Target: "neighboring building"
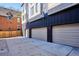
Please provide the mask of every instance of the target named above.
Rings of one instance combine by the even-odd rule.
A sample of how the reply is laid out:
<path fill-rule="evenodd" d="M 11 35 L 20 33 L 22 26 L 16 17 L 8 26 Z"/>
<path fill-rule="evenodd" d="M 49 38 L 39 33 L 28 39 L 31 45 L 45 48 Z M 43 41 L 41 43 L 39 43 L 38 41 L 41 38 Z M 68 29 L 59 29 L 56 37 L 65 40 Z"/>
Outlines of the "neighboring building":
<path fill-rule="evenodd" d="M 8 30 L 8 31 L 21 29 L 21 18 L 18 14 L 22 13 L 14 10 L 13 10 L 1 7 L 0 8 L 0 30 L 4 30 L 4 31 Z M 11 13 L 11 17 L 10 15 Z M 18 26 L 19 26 L 19 27 L 18 28 Z"/>
<path fill-rule="evenodd" d="M 21 12 L 14 10 L 1 7 L 0 8 L 0 33 L 1 35 L 1 31 L 21 31 L 22 30 L 21 26 L 22 28 L 21 21 L 21 14 L 20 16 Z"/>
<path fill-rule="evenodd" d="M 79 47 L 79 4 L 75 3 L 28 3 L 28 6 L 26 10 L 28 10 L 25 12 L 29 12 L 25 14 L 28 14 L 28 18 L 26 18 L 27 23 L 26 26 L 26 30 L 29 38 L 34 38 L 46 41 L 51 42 L 62 44 L 68 45 L 72 46 Z"/>

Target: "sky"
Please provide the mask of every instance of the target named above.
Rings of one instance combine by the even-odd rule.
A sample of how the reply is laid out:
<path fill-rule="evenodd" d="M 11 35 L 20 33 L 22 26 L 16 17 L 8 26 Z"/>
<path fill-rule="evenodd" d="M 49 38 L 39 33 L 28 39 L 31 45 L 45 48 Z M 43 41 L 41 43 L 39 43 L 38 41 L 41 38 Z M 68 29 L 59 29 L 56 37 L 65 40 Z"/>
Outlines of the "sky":
<path fill-rule="evenodd" d="M 21 3 L 0 3 L 0 7 L 11 8 L 16 10 L 20 10 L 21 8 Z"/>

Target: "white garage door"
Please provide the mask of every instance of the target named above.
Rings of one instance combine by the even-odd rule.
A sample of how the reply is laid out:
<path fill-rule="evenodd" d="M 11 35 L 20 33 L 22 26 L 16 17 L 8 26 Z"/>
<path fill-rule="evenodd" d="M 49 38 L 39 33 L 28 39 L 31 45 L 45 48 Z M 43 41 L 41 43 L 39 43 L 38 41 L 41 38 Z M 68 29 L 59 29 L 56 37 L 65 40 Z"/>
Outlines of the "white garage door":
<path fill-rule="evenodd" d="M 38 39 L 42 40 L 47 41 L 47 28 L 45 27 L 43 28 L 36 28 L 32 29 L 32 38 Z"/>
<path fill-rule="evenodd" d="M 65 25 L 55 26 L 53 27 L 52 32 L 53 36 L 51 37 L 53 37 L 53 41 L 56 43 L 59 43 L 73 46 L 79 47 L 79 24 L 68 24 L 70 25 Z"/>

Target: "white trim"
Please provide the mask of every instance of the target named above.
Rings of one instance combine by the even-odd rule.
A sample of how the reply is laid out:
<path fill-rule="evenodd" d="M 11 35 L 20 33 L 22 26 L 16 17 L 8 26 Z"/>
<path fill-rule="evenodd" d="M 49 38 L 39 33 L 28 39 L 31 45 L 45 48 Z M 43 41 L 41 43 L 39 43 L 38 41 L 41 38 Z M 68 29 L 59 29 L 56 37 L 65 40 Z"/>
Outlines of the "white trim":
<path fill-rule="evenodd" d="M 69 8 L 73 6 L 79 4 L 77 3 L 63 3 L 65 4 L 62 3 L 57 6 L 53 8 L 48 10 L 48 15 L 54 14 L 54 13 L 58 12 L 67 8 Z M 50 10 L 52 11 L 49 11 Z"/>
<path fill-rule="evenodd" d="M 61 4 L 61 3 L 48 3 L 48 10 L 49 10 Z M 51 6 L 49 5 L 51 4 Z"/>
<path fill-rule="evenodd" d="M 22 8 L 22 13 L 21 18 L 22 16 L 22 24 L 26 23 L 26 4 L 24 4 Z M 23 17 L 24 17 L 24 18 L 23 19 Z"/>

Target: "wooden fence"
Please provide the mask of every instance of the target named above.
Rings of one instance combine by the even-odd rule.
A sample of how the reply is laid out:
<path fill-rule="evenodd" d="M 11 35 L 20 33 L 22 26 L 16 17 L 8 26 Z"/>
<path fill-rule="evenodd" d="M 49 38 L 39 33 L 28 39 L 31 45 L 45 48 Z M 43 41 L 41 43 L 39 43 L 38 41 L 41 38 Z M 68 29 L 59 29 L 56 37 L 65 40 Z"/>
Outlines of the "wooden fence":
<path fill-rule="evenodd" d="M 21 31 L 0 31 L 0 38 L 5 38 L 12 37 L 21 36 L 22 35 Z"/>

